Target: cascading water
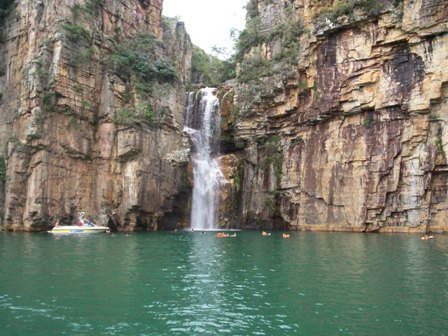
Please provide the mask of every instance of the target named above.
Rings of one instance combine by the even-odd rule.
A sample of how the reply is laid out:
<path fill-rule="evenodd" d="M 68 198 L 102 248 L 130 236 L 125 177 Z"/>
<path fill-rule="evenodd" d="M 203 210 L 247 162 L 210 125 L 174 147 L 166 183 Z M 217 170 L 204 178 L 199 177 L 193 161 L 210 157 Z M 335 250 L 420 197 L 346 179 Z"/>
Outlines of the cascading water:
<path fill-rule="evenodd" d="M 219 101 L 216 95 L 216 90 L 211 88 L 201 89 L 196 95 L 190 92 L 189 97 L 188 106 L 186 111 L 184 131 L 189 135 L 193 145 L 192 156 L 194 184 L 192 199 L 191 229 L 196 230 L 210 230 L 216 228 L 217 192 L 222 181 L 225 180 L 220 168 L 218 154 L 219 156 L 220 120 L 221 122 Z"/>

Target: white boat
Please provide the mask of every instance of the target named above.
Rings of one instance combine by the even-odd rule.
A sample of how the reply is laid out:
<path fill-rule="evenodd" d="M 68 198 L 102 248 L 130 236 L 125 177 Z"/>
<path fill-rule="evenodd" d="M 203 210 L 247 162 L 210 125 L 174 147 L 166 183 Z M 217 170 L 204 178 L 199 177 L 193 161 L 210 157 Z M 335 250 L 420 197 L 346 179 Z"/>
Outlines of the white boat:
<path fill-rule="evenodd" d="M 102 226 L 98 226 L 88 220 L 84 218 L 84 212 L 81 212 L 79 216 L 79 226 L 69 225 L 62 225 L 64 226 L 59 225 L 59 221 L 58 220 L 52 230 L 48 231 L 48 233 L 57 234 L 84 234 L 103 233 L 111 231 L 109 227 Z"/>
<path fill-rule="evenodd" d="M 49 233 L 56 234 L 88 234 L 99 233 L 103 233 L 109 230 L 109 227 L 97 226 L 57 226 L 52 229 L 53 230 L 48 231 Z"/>

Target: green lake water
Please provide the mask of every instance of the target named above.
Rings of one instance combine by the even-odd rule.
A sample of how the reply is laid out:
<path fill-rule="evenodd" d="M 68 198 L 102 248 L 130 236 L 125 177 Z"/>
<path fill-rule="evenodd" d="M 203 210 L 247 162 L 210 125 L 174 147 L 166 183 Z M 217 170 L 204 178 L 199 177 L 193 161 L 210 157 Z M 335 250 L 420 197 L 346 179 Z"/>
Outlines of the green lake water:
<path fill-rule="evenodd" d="M 422 241 L 418 235 L 318 233 L 292 233 L 290 239 L 282 239 L 279 231 L 263 238 L 259 232 L 240 232 L 236 238 L 216 238 L 213 233 L 183 233 L 109 234 L 83 237 L 77 236 L 55 237 L 49 234 L 22 234 L 0 233 L 0 335 L 24 336 L 31 335 L 320 335 L 448 335 L 448 236 L 441 235 L 430 241 Z"/>

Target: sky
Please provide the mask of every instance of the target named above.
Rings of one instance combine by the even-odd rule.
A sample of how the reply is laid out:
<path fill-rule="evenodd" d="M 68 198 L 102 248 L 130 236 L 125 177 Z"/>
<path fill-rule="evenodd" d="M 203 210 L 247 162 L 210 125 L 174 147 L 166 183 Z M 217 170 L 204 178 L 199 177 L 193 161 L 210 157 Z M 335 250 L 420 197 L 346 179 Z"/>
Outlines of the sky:
<path fill-rule="evenodd" d="M 244 8 L 246 4 L 247 0 L 163 0 L 163 15 L 169 17 L 177 17 L 185 23 L 186 29 L 193 43 L 210 54 L 213 47 L 226 48 L 230 54 L 233 47 L 233 43 L 229 33 L 233 29 L 241 30 L 244 28 L 246 12 Z M 222 56 L 219 58 L 226 58 Z"/>

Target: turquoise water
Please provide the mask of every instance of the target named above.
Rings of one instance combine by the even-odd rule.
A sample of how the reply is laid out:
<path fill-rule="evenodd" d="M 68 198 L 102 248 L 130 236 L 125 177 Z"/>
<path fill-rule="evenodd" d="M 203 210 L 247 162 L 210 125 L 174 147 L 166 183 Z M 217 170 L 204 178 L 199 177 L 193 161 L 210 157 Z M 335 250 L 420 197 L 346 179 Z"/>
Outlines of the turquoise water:
<path fill-rule="evenodd" d="M 266 238 L 255 232 L 240 232 L 236 238 L 217 238 L 211 233 L 156 233 L 125 235 L 114 234 L 85 237 L 54 237 L 49 234 L 0 234 L 0 335 L 276 335 L 448 335 L 448 236 L 437 236 L 433 241 L 421 241 L 418 235 L 407 235 L 320 233 L 292 233 L 290 239 L 282 239 L 280 232 Z"/>

